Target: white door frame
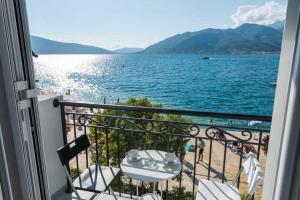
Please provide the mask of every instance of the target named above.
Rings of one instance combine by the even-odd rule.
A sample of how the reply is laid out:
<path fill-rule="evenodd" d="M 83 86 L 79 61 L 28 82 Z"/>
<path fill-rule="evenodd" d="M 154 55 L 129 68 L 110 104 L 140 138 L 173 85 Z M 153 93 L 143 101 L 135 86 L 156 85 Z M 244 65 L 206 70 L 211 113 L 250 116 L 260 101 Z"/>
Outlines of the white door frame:
<path fill-rule="evenodd" d="M 0 122 L 4 121 L 5 134 L 13 137 L 9 144 L 5 143 L 6 149 L 6 153 L 10 153 L 15 158 L 17 165 L 11 167 L 17 168 L 17 172 L 10 176 L 15 181 L 11 187 L 16 187 L 16 193 L 18 193 L 17 186 L 21 187 L 21 197 L 13 199 L 38 199 L 49 199 L 50 197 L 48 190 L 43 155 L 39 123 L 39 119 L 37 109 L 37 98 L 29 99 L 30 108 L 18 109 L 17 102 L 24 99 L 16 89 L 15 84 L 19 81 L 26 81 L 30 88 L 35 88 L 35 83 L 31 53 L 30 40 L 25 3 L 25 0 L 0 0 L 0 77 L 1 99 L 4 104 L 0 106 L 6 107 L 6 113 L 0 113 Z M 9 146 L 14 149 L 8 149 Z"/>
<path fill-rule="evenodd" d="M 7 161 L 7 157 L 5 151 L 3 137 L 2 129 L 0 123 L 0 200 L 7 199 L 13 199 L 11 184 L 8 167 Z"/>
<path fill-rule="evenodd" d="M 300 46 L 297 47 L 299 31 L 299 16 L 300 0 L 289 0 L 287 8 L 286 22 L 283 36 L 283 40 L 280 59 L 275 97 L 272 120 L 270 141 L 269 146 L 263 191 L 263 199 L 267 200 L 274 199 L 291 199 L 289 195 L 293 178 L 293 169 L 296 159 L 296 151 L 295 145 L 299 137 L 299 133 L 295 132 L 295 128 L 299 128 L 300 114 L 294 115 L 300 111 L 295 108 L 299 108 L 295 103 L 300 104 L 300 100 L 295 97 L 295 90 L 300 92 L 300 85 L 295 83 L 294 81 L 299 79 L 297 72 L 299 65 L 298 61 Z M 294 122 L 298 119 L 298 123 Z"/>

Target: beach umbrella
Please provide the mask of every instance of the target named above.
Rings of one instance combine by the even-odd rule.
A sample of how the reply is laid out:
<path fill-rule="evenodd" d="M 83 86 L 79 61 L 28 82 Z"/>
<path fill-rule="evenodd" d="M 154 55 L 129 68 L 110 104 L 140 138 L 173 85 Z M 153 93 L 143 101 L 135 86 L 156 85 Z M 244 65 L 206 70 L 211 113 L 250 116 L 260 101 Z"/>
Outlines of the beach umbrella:
<path fill-rule="evenodd" d="M 260 124 L 262 124 L 262 121 L 250 121 L 248 124 L 248 126 L 254 126 Z"/>

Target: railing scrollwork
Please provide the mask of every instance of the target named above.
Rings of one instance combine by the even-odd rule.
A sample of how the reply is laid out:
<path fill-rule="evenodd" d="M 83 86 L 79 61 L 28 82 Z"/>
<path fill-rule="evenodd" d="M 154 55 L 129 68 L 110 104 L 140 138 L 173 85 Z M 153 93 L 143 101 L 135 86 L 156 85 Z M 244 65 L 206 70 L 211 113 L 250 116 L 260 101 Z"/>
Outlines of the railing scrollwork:
<path fill-rule="evenodd" d="M 239 142 L 247 142 L 251 140 L 253 135 L 251 131 L 249 130 L 242 130 L 239 134 L 243 137 L 239 137 L 231 133 L 227 132 L 227 131 L 215 126 L 209 126 L 205 131 L 206 138 L 207 137 L 212 139 L 223 140 L 227 140 L 229 139 L 225 136 L 230 136 L 231 141 L 233 139 L 234 139 Z"/>

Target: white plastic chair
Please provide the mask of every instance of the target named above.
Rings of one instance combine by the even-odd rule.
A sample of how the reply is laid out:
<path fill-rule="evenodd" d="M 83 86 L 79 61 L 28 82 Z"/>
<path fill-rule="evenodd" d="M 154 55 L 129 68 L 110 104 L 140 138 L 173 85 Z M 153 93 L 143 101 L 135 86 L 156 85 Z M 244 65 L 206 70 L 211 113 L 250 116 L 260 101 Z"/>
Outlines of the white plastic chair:
<path fill-rule="evenodd" d="M 140 197 L 139 200 L 162 200 L 161 196 L 157 194 L 153 193 L 148 193 L 150 194 L 146 194 Z"/>
<path fill-rule="evenodd" d="M 255 192 L 262 178 L 262 170 L 257 159 L 255 154 L 251 151 L 247 156 L 245 162 L 243 163 L 241 168 L 237 174 L 234 180 L 231 184 L 227 183 L 223 183 L 201 179 L 199 180 L 198 185 L 198 189 L 197 193 L 196 200 L 240 200 L 241 196 L 238 188 L 234 186 L 238 179 L 242 171 L 245 171 L 246 176 L 247 174 L 248 190 L 245 199 L 246 200 L 251 198 Z"/>

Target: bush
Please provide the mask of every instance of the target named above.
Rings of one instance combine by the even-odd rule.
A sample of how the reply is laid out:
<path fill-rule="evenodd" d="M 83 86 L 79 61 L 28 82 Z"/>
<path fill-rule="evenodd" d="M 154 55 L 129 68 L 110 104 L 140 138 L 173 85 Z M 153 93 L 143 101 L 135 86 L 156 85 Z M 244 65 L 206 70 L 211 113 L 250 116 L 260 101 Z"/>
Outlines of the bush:
<path fill-rule="evenodd" d="M 78 177 L 81 172 L 82 174 L 82 172 L 79 168 L 78 172 L 77 169 L 73 167 L 70 167 L 70 176 L 72 179 L 73 180 L 74 180 Z"/>
<path fill-rule="evenodd" d="M 112 110 L 106 110 L 98 113 L 92 125 L 99 127 L 97 128 L 89 128 L 89 137 L 90 141 L 98 140 L 97 146 L 98 154 L 98 163 L 103 164 L 110 164 L 116 166 L 118 165 L 118 151 L 121 159 L 125 156 L 126 152 L 131 149 L 154 149 L 166 151 L 175 151 L 179 156 L 180 149 L 184 150 L 184 146 L 187 141 L 182 137 L 174 136 L 168 136 L 163 133 L 169 133 L 183 135 L 188 131 L 188 125 L 184 124 L 191 121 L 177 115 L 165 115 L 156 113 Z M 140 99 L 130 98 L 127 102 L 117 104 L 120 105 L 146 107 L 162 108 L 163 105 L 153 104 L 146 98 Z M 91 142 L 92 146 L 93 157 L 96 158 L 96 143 Z M 179 123 L 175 124 L 165 123 L 170 121 L 183 122 L 183 124 Z M 120 118 L 115 118 L 110 116 L 120 116 Z M 162 133 L 160 134 L 154 134 L 153 132 Z M 121 126 L 124 129 L 120 129 Z"/>
<path fill-rule="evenodd" d="M 178 187 L 174 187 L 172 191 L 168 192 L 170 193 L 168 194 L 166 199 L 173 200 L 191 200 L 193 199 L 192 192 L 185 191 L 186 188 L 184 187 L 180 188 Z"/>

